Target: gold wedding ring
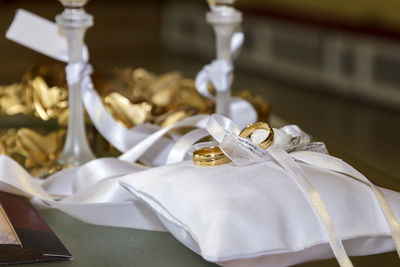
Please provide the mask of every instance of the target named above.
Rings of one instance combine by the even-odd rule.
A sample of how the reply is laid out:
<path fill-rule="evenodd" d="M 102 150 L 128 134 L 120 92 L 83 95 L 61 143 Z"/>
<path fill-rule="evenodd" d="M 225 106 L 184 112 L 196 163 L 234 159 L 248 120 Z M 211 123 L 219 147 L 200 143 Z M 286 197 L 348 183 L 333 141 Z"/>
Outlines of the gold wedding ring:
<path fill-rule="evenodd" d="M 195 165 L 200 166 L 216 166 L 226 164 L 231 161 L 217 145 L 212 147 L 208 147 L 199 149 L 193 152 L 192 158 Z M 269 135 L 259 144 L 257 145 L 266 150 L 271 145 L 273 141 L 274 135 L 273 129 L 265 122 L 257 122 L 248 126 L 241 131 L 240 137 L 247 138 L 253 134 L 257 130 L 265 130 L 269 132 Z"/>
<path fill-rule="evenodd" d="M 206 147 L 208 148 L 204 148 L 194 151 L 192 156 L 194 164 L 198 166 L 216 166 L 225 164 L 231 162 L 231 161 L 222 151 L 219 147 Z"/>
<path fill-rule="evenodd" d="M 261 147 L 261 148 L 266 149 L 271 146 L 274 138 L 274 132 L 272 128 L 273 127 L 270 127 L 268 123 L 264 122 L 258 122 L 251 124 L 242 130 L 239 136 L 243 138 L 246 138 L 250 136 L 257 130 L 264 130 L 269 131 L 269 135 L 259 144 L 257 145 Z"/>

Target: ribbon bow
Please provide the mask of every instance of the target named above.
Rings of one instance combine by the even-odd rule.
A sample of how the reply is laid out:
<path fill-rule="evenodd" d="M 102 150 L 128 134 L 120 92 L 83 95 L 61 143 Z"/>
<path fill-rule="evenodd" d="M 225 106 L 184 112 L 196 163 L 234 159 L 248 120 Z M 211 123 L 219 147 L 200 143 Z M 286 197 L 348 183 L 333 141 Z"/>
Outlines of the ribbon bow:
<path fill-rule="evenodd" d="M 232 121 L 225 117 L 217 115 L 212 115 L 209 120 L 206 127 L 208 132 L 217 142 L 220 149 L 237 165 L 246 165 L 256 163 L 261 161 L 270 160 L 271 158 L 267 152 L 245 138 L 240 137 L 240 128 Z M 307 134 L 296 125 L 290 125 L 277 129 L 273 129 L 275 137 L 272 145 L 278 146 L 283 150 L 288 152 L 301 151 L 310 151 L 328 154 L 325 144 L 322 142 L 311 142 L 311 137 Z"/>
<path fill-rule="evenodd" d="M 223 59 L 217 59 L 208 64 L 203 67 L 196 76 L 195 83 L 197 91 L 203 96 L 215 101 L 216 97 L 209 92 L 208 84 L 212 83 L 217 93 L 221 93 L 229 91 L 233 82 L 233 73 L 234 67 L 231 60 Z M 230 101 L 229 106 L 230 116 L 239 126 L 244 127 L 250 123 L 257 121 L 257 114 L 254 108 L 246 101 L 240 98 L 234 97 Z M 244 36 L 243 32 L 239 30 L 233 34 L 231 41 L 231 48 L 232 58 L 237 58 L 244 41 Z"/>
<path fill-rule="evenodd" d="M 217 92 L 221 92 L 228 91 L 231 87 L 233 80 L 233 72 L 234 68 L 232 63 L 230 60 L 222 59 L 218 59 L 212 61 L 210 65 L 205 65 L 201 71 L 197 75 L 195 83 L 197 89 L 200 94 L 206 97 L 212 99 L 216 98 L 212 95 L 211 95 L 208 89 L 208 83 L 212 83 L 217 91 Z M 238 31 L 233 34 L 231 41 L 231 52 L 234 59 L 237 57 L 244 42 L 244 35 L 242 31 Z"/>
<path fill-rule="evenodd" d="M 231 87 L 233 79 L 232 75 L 233 73 L 233 66 L 231 62 L 227 60 L 215 60 L 210 64 L 205 66 L 198 74 L 195 81 L 198 92 L 202 95 L 213 100 L 216 97 L 209 93 L 208 87 L 208 83 L 212 83 L 217 91 L 217 92 L 221 92 L 228 91 Z"/>

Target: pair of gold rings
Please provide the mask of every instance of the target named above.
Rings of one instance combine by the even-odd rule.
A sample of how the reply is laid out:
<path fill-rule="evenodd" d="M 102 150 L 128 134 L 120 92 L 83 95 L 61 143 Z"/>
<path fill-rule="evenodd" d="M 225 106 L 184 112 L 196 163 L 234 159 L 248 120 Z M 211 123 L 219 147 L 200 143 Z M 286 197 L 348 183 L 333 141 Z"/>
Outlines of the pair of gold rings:
<path fill-rule="evenodd" d="M 216 166 L 226 164 L 232 161 L 223 153 L 223 151 L 217 146 L 212 147 L 208 147 L 199 149 L 193 152 L 193 156 L 192 156 L 194 164 L 198 166 Z M 255 132 L 258 130 L 265 130 L 269 132 L 268 136 L 258 144 L 255 144 L 266 150 L 272 143 L 274 138 L 274 134 L 273 130 L 268 123 L 264 122 L 257 122 L 248 126 L 242 130 L 239 136 L 243 138 L 247 138 L 251 136 Z"/>

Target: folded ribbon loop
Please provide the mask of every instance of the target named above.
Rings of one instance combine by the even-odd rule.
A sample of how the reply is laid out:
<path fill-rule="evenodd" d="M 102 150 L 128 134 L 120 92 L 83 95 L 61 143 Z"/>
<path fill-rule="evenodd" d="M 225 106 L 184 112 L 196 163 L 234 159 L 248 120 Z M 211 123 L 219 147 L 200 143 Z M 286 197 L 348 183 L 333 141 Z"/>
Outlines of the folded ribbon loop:
<path fill-rule="evenodd" d="M 199 93 L 204 96 L 211 99 L 215 99 L 214 95 L 211 95 L 208 89 L 208 84 L 211 82 L 214 86 L 217 92 L 221 92 L 228 91 L 231 87 L 233 79 L 232 75 L 233 67 L 232 63 L 228 60 L 224 60 L 220 59 L 221 60 L 215 60 L 210 64 L 205 66 L 199 73 L 196 78 L 196 87 Z"/>
<path fill-rule="evenodd" d="M 240 30 L 238 28 L 238 31 L 234 33 L 232 37 L 231 46 L 232 58 L 235 59 L 238 57 L 240 50 L 244 42 L 245 38 L 244 33 Z"/>
<path fill-rule="evenodd" d="M 215 96 L 211 94 L 208 87 L 209 83 L 212 83 L 217 93 L 229 91 L 233 82 L 233 73 L 234 67 L 231 60 L 223 59 L 216 59 L 209 64 L 203 67 L 201 71 L 197 75 L 195 81 L 196 89 L 201 95 L 210 99 L 215 100 Z M 240 98 L 232 97 L 230 104 L 230 115 L 233 121 L 241 127 L 244 127 L 251 123 L 255 122 L 257 119 L 257 114 L 253 106 L 248 102 Z M 231 41 L 231 50 L 232 58 L 235 59 L 239 53 L 244 41 L 244 35 L 241 30 L 237 30 L 233 35 Z"/>

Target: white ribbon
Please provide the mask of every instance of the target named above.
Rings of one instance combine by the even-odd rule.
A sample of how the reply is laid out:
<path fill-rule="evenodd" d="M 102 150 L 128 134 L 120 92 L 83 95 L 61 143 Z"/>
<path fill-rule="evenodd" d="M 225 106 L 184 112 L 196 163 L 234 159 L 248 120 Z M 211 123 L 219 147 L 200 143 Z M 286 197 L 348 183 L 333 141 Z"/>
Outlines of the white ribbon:
<path fill-rule="evenodd" d="M 208 85 L 211 81 L 217 91 L 217 92 L 221 92 L 228 91 L 231 87 L 233 79 L 232 74 L 233 76 L 233 66 L 231 62 L 232 61 L 219 59 L 220 60 L 215 60 L 210 64 L 205 66 L 198 74 L 196 78 L 196 88 L 200 94 L 206 97 L 214 100 L 216 98 L 208 91 Z"/>
<path fill-rule="evenodd" d="M 204 96 L 215 101 L 216 97 L 209 92 L 208 87 L 209 83 L 212 83 L 217 93 L 229 91 L 232 85 L 233 79 L 233 72 L 234 68 L 232 63 L 230 60 L 222 59 L 216 59 L 209 64 L 204 66 L 201 71 L 197 75 L 195 81 L 196 88 L 199 93 Z M 230 105 L 230 113 L 231 117 L 236 124 L 243 128 L 249 124 L 255 122 L 257 119 L 257 114 L 253 106 L 246 101 L 240 98 L 232 97 Z M 236 58 L 244 41 L 244 35 L 242 31 L 238 31 L 232 35 L 231 48 L 232 58 Z"/>
<path fill-rule="evenodd" d="M 89 64 L 81 63 L 77 63 L 73 64 L 70 64 L 66 67 L 67 79 L 69 86 L 80 81 L 82 85 L 82 97 L 83 103 L 94 125 L 102 136 L 120 151 L 125 152 L 155 131 L 159 129 L 159 127 L 155 125 L 145 124 L 128 129 L 124 127 L 114 119 L 104 106 L 99 96 L 93 86 L 90 76 L 92 69 Z M 156 153 L 152 153 L 147 161 L 149 161 L 155 165 L 162 165 L 166 163 L 158 158 L 158 154 L 164 154 L 172 148 L 172 141 L 168 139 L 164 138 L 157 143 Z"/>
<path fill-rule="evenodd" d="M 300 166 L 282 149 L 276 146 L 273 146 L 267 150 L 270 155 L 284 168 L 293 180 L 297 183 L 312 205 L 316 213 L 324 231 L 328 238 L 330 245 L 335 256 L 341 266 L 353 266 L 345 250 L 339 235 L 335 228 L 330 215 L 318 192 L 312 184 L 310 180 Z"/>
<path fill-rule="evenodd" d="M 237 58 L 242 47 L 245 39 L 244 34 L 242 31 L 238 30 L 239 31 L 235 32 L 232 38 L 231 43 L 231 48 L 232 58 L 235 59 Z"/>

